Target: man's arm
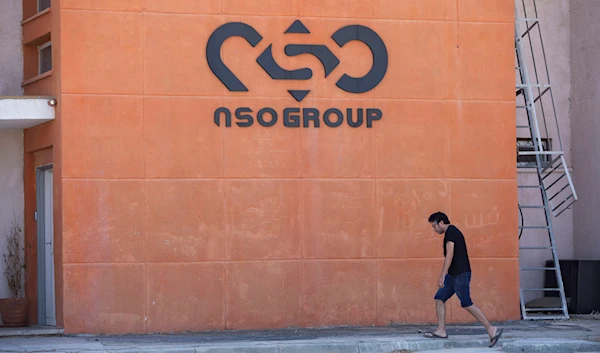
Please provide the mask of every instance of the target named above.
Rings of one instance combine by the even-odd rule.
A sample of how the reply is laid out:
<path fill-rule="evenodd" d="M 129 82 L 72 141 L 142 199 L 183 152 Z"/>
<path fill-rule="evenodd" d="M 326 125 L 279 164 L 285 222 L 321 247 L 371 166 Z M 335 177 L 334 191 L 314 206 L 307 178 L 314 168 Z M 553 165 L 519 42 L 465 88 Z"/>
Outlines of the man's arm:
<path fill-rule="evenodd" d="M 446 255 L 444 263 L 444 265 L 441 276 L 444 277 L 448 274 L 449 268 L 452 262 L 453 257 L 454 253 L 454 242 L 450 241 L 446 242 Z"/>
<path fill-rule="evenodd" d="M 445 277 L 448 273 L 450 265 L 451 265 L 454 253 L 454 242 L 450 241 L 447 241 L 446 244 L 446 257 L 445 257 L 443 269 L 440 277 L 438 281 L 438 287 L 442 288 L 444 287 Z"/>

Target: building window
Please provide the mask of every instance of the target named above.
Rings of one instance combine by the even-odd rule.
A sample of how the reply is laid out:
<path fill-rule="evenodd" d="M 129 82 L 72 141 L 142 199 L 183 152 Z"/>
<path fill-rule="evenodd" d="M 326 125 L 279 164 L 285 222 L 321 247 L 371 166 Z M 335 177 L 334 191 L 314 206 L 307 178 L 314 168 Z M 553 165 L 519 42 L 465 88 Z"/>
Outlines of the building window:
<path fill-rule="evenodd" d="M 39 74 L 42 74 L 51 70 L 52 70 L 52 56 L 51 42 L 46 43 L 38 47 L 39 65 Z"/>
<path fill-rule="evenodd" d="M 517 155 L 517 168 L 536 168 L 536 156 L 532 154 L 533 155 Z M 534 142 L 531 138 L 517 138 L 517 146 L 518 152 L 535 152 Z M 542 167 L 545 168 L 549 166 L 551 161 L 552 155 L 541 155 Z M 551 151 L 551 140 L 547 138 L 542 138 L 541 140 L 544 151 Z"/>
<path fill-rule="evenodd" d="M 50 8 L 51 6 L 51 0 L 37 0 L 38 13 L 39 12 L 40 12 Z"/>

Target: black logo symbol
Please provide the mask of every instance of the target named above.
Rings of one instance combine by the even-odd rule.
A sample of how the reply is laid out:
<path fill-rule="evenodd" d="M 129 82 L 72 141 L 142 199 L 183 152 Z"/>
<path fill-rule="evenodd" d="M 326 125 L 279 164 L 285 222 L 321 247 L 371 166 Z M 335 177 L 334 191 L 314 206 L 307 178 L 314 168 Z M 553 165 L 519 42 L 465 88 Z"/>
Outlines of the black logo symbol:
<path fill-rule="evenodd" d="M 349 25 L 336 31 L 331 37 L 340 48 L 352 40 L 361 41 L 369 47 L 373 56 L 373 64 L 370 70 L 365 76 L 357 78 L 344 74 L 336 83 L 337 87 L 351 93 L 362 93 L 370 91 L 382 81 L 386 73 L 388 65 L 388 55 L 386 47 L 383 41 L 376 32 L 369 28 L 361 25 Z M 238 22 L 232 22 L 220 26 L 209 38 L 206 50 L 207 62 L 212 71 L 229 90 L 235 92 L 245 92 L 249 90 L 223 62 L 220 54 L 223 43 L 230 37 L 242 37 L 254 48 L 263 38 L 255 29 L 246 24 Z M 313 73 L 311 69 L 305 68 L 294 70 L 287 70 L 281 67 L 274 59 L 272 51 L 272 45 L 269 45 L 256 60 L 266 73 L 274 80 L 308 80 L 312 78 Z M 326 79 L 341 62 L 326 45 L 318 44 L 311 45 L 301 44 L 290 44 L 285 47 L 285 55 L 290 56 L 309 54 L 315 56 L 323 65 Z M 284 33 L 310 34 L 307 27 L 297 19 Z M 288 92 L 300 103 L 308 94 L 310 90 L 289 90 Z"/>

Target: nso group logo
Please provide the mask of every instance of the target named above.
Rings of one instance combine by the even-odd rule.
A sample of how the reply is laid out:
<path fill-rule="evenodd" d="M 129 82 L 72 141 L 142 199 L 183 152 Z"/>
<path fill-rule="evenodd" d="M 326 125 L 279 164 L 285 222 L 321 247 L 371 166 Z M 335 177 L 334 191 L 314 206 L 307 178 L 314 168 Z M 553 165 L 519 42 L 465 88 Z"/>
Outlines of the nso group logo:
<path fill-rule="evenodd" d="M 214 113 L 214 123 L 219 127 L 223 122 L 227 128 L 232 126 L 232 115 L 236 118 L 238 127 L 251 127 L 256 120 L 261 126 L 270 127 L 282 120 L 285 127 L 319 127 L 323 124 L 329 127 L 337 127 L 345 123 L 356 128 L 364 125 L 368 128 L 372 127 L 374 122 L 384 117 L 380 109 L 372 108 L 339 108 L 333 107 L 323 111 L 313 108 L 290 107 L 278 112 L 274 108 L 265 107 L 255 112 L 247 107 L 230 108 L 221 106 Z M 359 41 L 367 45 L 372 53 L 372 67 L 364 77 L 352 77 L 344 73 L 336 83 L 337 88 L 350 93 L 359 94 L 372 90 L 384 79 L 388 66 L 388 55 L 386 47 L 380 36 L 370 28 L 360 25 L 349 25 L 337 30 L 331 37 L 338 46 L 342 47 L 351 41 Z M 253 48 L 264 38 L 252 27 L 244 23 L 232 22 L 221 26 L 214 31 L 208 41 L 206 51 L 207 62 L 213 73 L 230 92 L 247 92 L 248 88 L 238 78 L 224 63 L 221 56 L 221 47 L 226 40 L 232 37 L 243 37 Z M 274 80 L 311 80 L 313 73 L 309 67 L 295 70 L 285 70 L 274 59 L 270 44 L 255 61 Z M 326 78 L 335 71 L 340 61 L 325 44 L 290 44 L 285 47 L 285 54 L 290 57 L 305 54 L 314 55 L 323 65 Z M 308 28 L 297 19 L 284 33 L 310 34 Z M 307 90 L 297 90 L 289 89 L 289 93 L 297 102 L 301 102 L 311 91 Z"/>

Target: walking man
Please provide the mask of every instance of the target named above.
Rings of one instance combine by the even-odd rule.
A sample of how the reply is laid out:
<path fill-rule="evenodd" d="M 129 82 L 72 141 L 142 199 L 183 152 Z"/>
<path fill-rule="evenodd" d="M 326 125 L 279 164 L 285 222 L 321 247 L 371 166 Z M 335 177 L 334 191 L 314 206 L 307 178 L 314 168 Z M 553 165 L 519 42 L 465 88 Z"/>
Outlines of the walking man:
<path fill-rule="evenodd" d="M 451 225 L 447 216 L 443 212 L 438 212 L 431 215 L 428 220 L 431 224 L 434 231 L 439 234 L 444 234 L 443 249 L 445 259 L 442 271 L 437 283 L 439 288 L 435 296 L 436 309 L 438 320 L 438 326 L 437 330 L 425 334 L 425 337 L 432 338 L 440 338 L 444 339 L 448 337 L 445 326 L 446 308 L 445 302 L 449 299 L 456 293 L 461 302 L 461 306 L 477 319 L 480 323 L 484 325 L 490 338 L 490 347 L 493 347 L 498 341 L 502 334 L 502 329 L 491 325 L 481 310 L 472 303 L 470 295 L 470 289 L 471 269 L 465 240 L 463 235 L 456 226 Z"/>

